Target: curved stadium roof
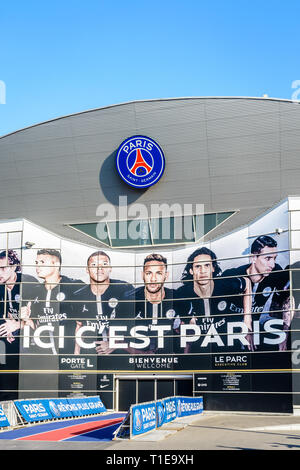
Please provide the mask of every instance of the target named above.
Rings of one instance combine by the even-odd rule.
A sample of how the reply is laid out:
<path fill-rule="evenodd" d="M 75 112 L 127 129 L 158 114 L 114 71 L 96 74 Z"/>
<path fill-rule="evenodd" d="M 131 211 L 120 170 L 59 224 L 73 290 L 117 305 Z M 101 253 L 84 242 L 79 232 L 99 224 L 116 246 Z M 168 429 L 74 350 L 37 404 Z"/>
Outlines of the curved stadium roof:
<path fill-rule="evenodd" d="M 117 205 L 119 195 L 127 195 L 129 203 L 139 202 L 149 207 L 151 203 L 192 203 L 204 204 L 205 212 L 239 211 L 208 235 L 215 238 L 245 224 L 289 195 L 299 195 L 300 163 L 300 108 L 298 102 L 271 98 L 225 97 L 192 97 L 138 101 L 105 107 L 63 117 L 35 125 L 0 137 L 0 220 L 25 218 L 62 236 L 86 243 L 90 240 L 66 224 L 97 221 L 96 210 L 99 204 L 106 203 Z M 137 134 L 147 135 L 157 141 L 163 149 L 166 160 L 166 169 L 159 183 L 143 191 L 128 187 L 118 176 L 114 163 L 116 149 L 125 138 Z"/>

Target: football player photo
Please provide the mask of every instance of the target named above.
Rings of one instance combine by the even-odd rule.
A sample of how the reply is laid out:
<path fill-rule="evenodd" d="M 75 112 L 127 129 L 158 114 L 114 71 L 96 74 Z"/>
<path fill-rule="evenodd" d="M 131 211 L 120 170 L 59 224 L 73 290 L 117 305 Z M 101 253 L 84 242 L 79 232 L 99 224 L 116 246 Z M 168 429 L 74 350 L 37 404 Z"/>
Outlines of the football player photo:
<path fill-rule="evenodd" d="M 24 283 L 36 283 L 37 279 L 32 276 L 26 275 L 21 273 L 21 261 L 15 250 L 10 249 L 0 252 L 0 319 L 2 320 L 0 326 L 0 337 L 6 337 L 8 342 L 11 343 L 19 338 L 20 322 L 19 314 L 21 295 L 21 281 Z"/>
<path fill-rule="evenodd" d="M 76 323 L 72 316 L 72 302 L 74 291 L 79 289 L 83 282 L 79 280 L 75 280 L 61 274 L 61 267 L 62 261 L 60 251 L 52 249 L 41 249 L 37 251 L 35 266 L 37 276 L 41 282 L 23 285 L 23 290 L 21 316 L 24 325 L 31 336 L 30 347 L 30 351 L 39 354 L 51 354 L 56 355 L 62 353 L 74 353 Z M 24 345 L 24 352 L 26 352 L 26 345 Z"/>
<path fill-rule="evenodd" d="M 244 347 L 253 350 L 251 330 L 251 290 L 250 281 L 242 276 L 228 279 L 221 276 L 222 272 L 214 252 L 204 246 L 196 250 L 189 256 L 182 275 L 183 285 L 176 290 L 176 311 L 180 313 L 181 324 L 197 325 L 198 336 L 185 339 L 184 344 L 186 343 L 185 352 L 199 352 L 209 347 L 221 351 L 230 350 L 237 351 Z M 238 330 L 242 328 L 241 335 L 231 344 L 232 339 L 238 337 L 237 333 L 232 338 L 227 326 L 231 323 L 239 323 Z M 243 311 L 238 312 L 235 306 L 237 299 L 242 302 Z"/>
<path fill-rule="evenodd" d="M 129 327 L 134 325 L 138 328 L 142 328 L 143 341 L 133 348 L 129 349 L 131 353 L 140 354 L 154 354 L 158 352 L 173 353 L 173 327 L 176 315 L 173 305 L 173 290 L 165 285 L 169 278 L 167 259 L 161 254 L 153 253 L 145 257 L 143 264 L 142 277 L 143 285 L 129 292 L 126 297 L 127 302 L 126 307 L 123 311 L 126 315 Z M 161 337 L 160 341 L 157 339 L 161 330 Z"/>
<path fill-rule="evenodd" d="M 108 354 L 113 351 L 109 348 L 109 326 L 117 316 L 117 312 L 121 307 L 119 303 L 124 296 L 126 292 L 132 290 L 133 286 L 129 283 L 116 279 L 110 278 L 112 270 L 111 260 L 108 254 L 102 251 L 98 251 L 93 253 L 88 257 L 86 270 L 89 277 L 90 282 L 76 291 L 74 296 L 73 313 L 77 323 L 76 332 L 76 341 L 75 354 Z"/>
<path fill-rule="evenodd" d="M 234 268 L 227 269 L 223 272 L 223 276 L 245 276 L 251 281 L 252 301 L 251 311 L 252 321 L 259 321 L 261 330 L 262 340 L 259 349 L 263 347 L 263 339 L 266 338 L 266 333 L 263 332 L 265 323 L 270 320 L 274 319 L 274 313 L 270 312 L 275 309 L 272 306 L 282 304 L 282 298 L 286 296 L 286 287 L 288 280 L 288 274 L 276 261 L 278 254 L 277 242 L 271 237 L 267 235 L 258 236 L 253 242 L 250 251 L 251 252 L 250 263 Z M 244 308 L 243 307 L 240 301 L 240 308 Z M 267 346 L 264 343 L 264 348 Z"/>

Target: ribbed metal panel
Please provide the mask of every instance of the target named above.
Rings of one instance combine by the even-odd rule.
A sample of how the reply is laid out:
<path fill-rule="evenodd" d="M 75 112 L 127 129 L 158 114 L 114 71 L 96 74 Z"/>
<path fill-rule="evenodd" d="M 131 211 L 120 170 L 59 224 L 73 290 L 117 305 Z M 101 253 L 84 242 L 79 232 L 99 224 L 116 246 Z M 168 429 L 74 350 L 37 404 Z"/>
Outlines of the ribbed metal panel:
<path fill-rule="evenodd" d="M 200 122 L 206 120 L 204 104 L 203 106 L 194 104 L 195 105 L 186 106 L 185 102 L 177 104 L 176 109 L 173 107 L 157 108 L 150 110 L 152 111 L 147 110 L 141 111 L 136 104 L 136 123 L 138 127 L 144 127 L 149 125 L 149 121 L 152 121 L 154 123 L 158 123 L 163 120 L 169 126 L 176 125 L 178 128 L 178 125 L 185 126 L 189 124 Z"/>
<path fill-rule="evenodd" d="M 110 108 L 80 115 L 74 116 L 70 118 L 71 129 L 74 136 L 96 135 L 108 133 L 111 133 L 130 130 L 135 126 L 135 114 L 133 105 L 129 105 L 125 107 Z"/>
<path fill-rule="evenodd" d="M 229 137 L 250 136 L 255 135 L 257 139 L 263 138 L 264 135 L 274 132 L 279 133 L 279 115 L 269 113 L 267 114 L 253 115 L 237 116 L 239 117 L 218 119 L 207 121 L 207 135 L 208 139 L 224 138 Z"/>
<path fill-rule="evenodd" d="M 297 149 L 296 151 L 290 150 L 292 151 L 282 151 L 281 154 L 281 167 L 284 171 L 284 169 L 299 170 L 300 168 L 300 148 L 299 150 Z M 296 174 L 299 176 L 297 170 Z"/>
<path fill-rule="evenodd" d="M 280 136 L 281 140 L 281 147 L 282 151 L 294 150 L 299 154 L 298 152 L 300 147 L 300 132 L 298 132 L 293 129 L 288 131 L 281 132 Z"/>
<path fill-rule="evenodd" d="M 247 155 L 255 153 L 269 153 L 271 152 L 276 153 L 280 147 L 280 138 L 278 133 L 274 132 L 272 133 L 257 135 L 253 134 L 244 136 L 232 136 L 228 133 L 226 138 L 219 138 L 217 135 L 214 139 L 210 139 L 208 143 L 210 158 L 223 158 L 228 155 L 229 159 L 231 155 L 240 156 L 240 158 L 247 158 Z"/>
<path fill-rule="evenodd" d="M 254 99 L 241 99 L 237 98 L 235 99 L 230 98 L 226 99 L 209 99 L 205 100 L 206 114 L 207 120 L 222 119 L 229 119 L 235 117 L 247 116 L 254 115 L 258 116 L 269 112 L 273 114 L 279 112 L 279 102 L 270 100 Z"/>
<path fill-rule="evenodd" d="M 27 142 L 21 142 L 19 134 L 16 142 L 14 141 L 14 137 L 7 137 L 11 142 L 11 157 L 17 162 L 21 162 L 31 160 L 33 165 L 35 160 L 44 160 L 55 157 L 60 157 L 62 158 L 69 155 L 74 155 L 74 146 L 73 139 L 69 137 L 67 138 L 57 138 Z M 2 150 L 0 157 L 2 161 Z M 31 132 L 29 131 L 24 131 L 24 133 Z"/>
<path fill-rule="evenodd" d="M 221 177 L 224 176 L 233 175 L 236 177 L 240 175 L 247 175 L 251 173 L 263 172 L 267 172 L 271 169 L 280 171 L 281 165 L 281 155 L 279 151 L 271 153 L 250 153 L 241 158 L 240 155 L 234 155 L 224 158 L 210 159 L 210 169 L 212 177 L 217 176 Z"/>
<path fill-rule="evenodd" d="M 145 126 L 138 128 L 138 133 L 151 137 L 154 139 L 163 147 L 168 144 L 172 144 L 181 145 L 186 143 L 190 143 L 196 140 L 202 140 L 206 139 L 206 130 L 205 121 L 201 122 L 194 122 L 177 125 L 164 125 L 160 122 L 156 121 L 155 126 L 151 120 L 151 125 Z"/>

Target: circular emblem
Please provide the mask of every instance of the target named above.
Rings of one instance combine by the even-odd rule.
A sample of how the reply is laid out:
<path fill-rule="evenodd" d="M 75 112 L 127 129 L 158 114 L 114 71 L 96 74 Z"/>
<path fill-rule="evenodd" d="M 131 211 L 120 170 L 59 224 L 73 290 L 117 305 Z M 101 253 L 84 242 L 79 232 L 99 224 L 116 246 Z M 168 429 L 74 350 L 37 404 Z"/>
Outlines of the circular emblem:
<path fill-rule="evenodd" d="M 66 297 L 64 293 L 63 292 L 59 292 L 56 297 L 57 301 L 61 301 L 65 300 L 65 296 Z"/>
<path fill-rule="evenodd" d="M 117 307 L 116 306 L 118 305 L 118 300 L 115 298 L 110 298 L 108 302 L 109 307 L 113 309 Z"/>
<path fill-rule="evenodd" d="M 160 403 L 158 403 L 157 406 L 157 424 L 159 427 L 163 424 L 164 418 L 164 409 L 162 404 Z"/>
<path fill-rule="evenodd" d="M 218 310 L 223 311 L 226 309 L 227 303 L 226 301 L 222 301 L 218 303 Z"/>
<path fill-rule="evenodd" d="M 178 329 L 180 327 L 181 321 L 179 316 L 177 315 L 173 323 L 173 329 Z"/>
<path fill-rule="evenodd" d="M 135 430 L 138 432 L 140 432 L 142 428 L 142 420 L 141 411 L 140 413 L 139 409 L 136 409 L 134 413 L 133 425 Z"/>
<path fill-rule="evenodd" d="M 271 293 L 272 291 L 271 287 L 266 287 L 263 291 L 263 295 L 264 297 L 268 297 Z"/>
<path fill-rule="evenodd" d="M 181 415 L 181 403 L 180 399 L 178 399 L 177 404 L 177 416 L 180 417 Z"/>
<path fill-rule="evenodd" d="M 53 401 L 49 401 L 49 407 L 54 416 L 60 417 L 61 414 L 57 406 Z"/>
<path fill-rule="evenodd" d="M 21 296 L 18 294 L 16 294 L 15 297 L 15 301 L 18 303 L 20 303 Z"/>
<path fill-rule="evenodd" d="M 175 313 L 176 313 L 174 309 L 170 309 L 166 312 L 166 316 L 169 320 L 170 319 L 175 317 Z"/>
<path fill-rule="evenodd" d="M 119 175 L 127 184 L 136 188 L 146 188 L 151 186 L 158 182 L 164 172 L 165 164 L 165 160 L 163 152 L 159 145 L 151 138 L 144 136 L 133 136 L 124 140 L 118 149 L 116 159 L 116 164 Z"/>

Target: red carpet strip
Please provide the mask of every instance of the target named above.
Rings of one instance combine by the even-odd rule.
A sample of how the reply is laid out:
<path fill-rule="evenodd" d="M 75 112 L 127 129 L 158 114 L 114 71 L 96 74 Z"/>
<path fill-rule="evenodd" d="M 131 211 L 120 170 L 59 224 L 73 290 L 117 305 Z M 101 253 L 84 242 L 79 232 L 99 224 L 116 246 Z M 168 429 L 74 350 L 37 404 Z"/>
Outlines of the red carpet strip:
<path fill-rule="evenodd" d="M 115 419 L 103 420 L 96 420 L 91 422 L 74 425 L 64 428 L 46 432 L 33 434 L 32 435 L 19 438 L 16 440 L 20 440 L 49 441 L 60 441 L 74 437 L 78 435 L 100 429 L 104 427 L 123 422 L 123 418 L 113 418 Z"/>

